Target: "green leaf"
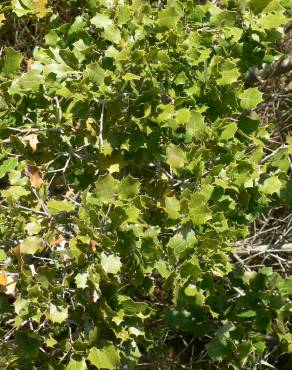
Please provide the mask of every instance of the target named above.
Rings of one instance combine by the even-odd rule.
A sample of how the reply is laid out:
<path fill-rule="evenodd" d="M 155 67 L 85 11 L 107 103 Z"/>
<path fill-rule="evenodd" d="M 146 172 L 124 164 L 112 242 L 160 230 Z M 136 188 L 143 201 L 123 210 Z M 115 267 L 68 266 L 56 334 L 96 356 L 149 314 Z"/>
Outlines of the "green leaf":
<path fill-rule="evenodd" d="M 177 122 L 179 125 L 184 124 L 185 124 L 190 120 L 191 116 L 191 112 L 188 110 L 184 108 L 179 110 L 175 113 L 175 118 Z"/>
<path fill-rule="evenodd" d="M 259 25 L 264 29 L 269 30 L 277 28 L 282 25 L 286 24 L 288 20 L 285 16 L 285 15 L 280 13 L 274 14 L 271 13 L 267 14 L 262 14 L 259 20 Z"/>
<path fill-rule="evenodd" d="M 192 231 L 189 232 L 185 234 L 179 233 L 175 234 L 172 238 L 170 238 L 168 243 L 168 247 L 171 248 L 176 258 L 179 259 L 183 253 L 187 250 L 191 248 L 193 248 L 197 241 L 196 237 Z"/>
<path fill-rule="evenodd" d="M 107 28 L 107 27 L 112 25 L 113 24 L 113 20 L 108 17 L 107 15 L 98 13 L 89 21 L 96 27 L 99 28 Z"/>
<path fill-rule="evenodd" d="M 86 70 L 84 74 L 85 76 L 86 77 L 87 77 L 94 83 L 98 85 L 102 85 L 104 82 L 105 76 L 105 72 L 100 66 L 98 63 L 91 63 L 86 66 Z"/>
<path fill-rule="evenodd" d="M 38 251 L 42 249 L 42 241 L 41 239 L 34 236 L 31 236 L 23 241 L 20 246 L 20 252 L 23 254 L 29 254 L 33 255 Z"/>
<path fill-rule="evenodd" d="M 87 367 L 86 363 L 84 359 L 78 360 L 76 360 L 72 358 L 71 357 L 70 361 L 66 367 L 66 370 L 86 370 L 87 368 Z"/>
<path fill-rule="evenodd" d="M 176 7 L 168 7 L 168 8 L 161 10 L 159 13 L 157 22 L 158 26 L 169 29 L 176 28 L 177 26 L 177 22 L 179 21 L 180 17 L 175 8 Z"/>
<path fill-rule="evenodd" d="M 187 297 L 188 296 L 193 297 L 195 300 L 195 304 L 199 306 L 203 306 L 205 302 L 205 297 L 201 289 L 199 289 L 193 284 L 189 284 L 185 289 L 184 291 Z"/>
<path fill-rule="evenodd" d="M 279 192 L 282 187 L 282 183 L 281 182 L 277 176 L 271 176 L 271 177 L 265 180 L 263 184 L 260 188 L 263 193 L 266 194 L 272 194 L 278 192 Z"/>
<path fill-rule="evenodd" d="M 257 14 L 261 12 L 272 0 L 250 0 L 250 4 L 252 11 L 253 9 L 254 14 Z"/>
<path fill-rule="evenodd" d="M 259 88 L 249 88 L 244 91 L 244 93 L 239 97 L 240 99 L 240 104 L 243 109 L 248 110 L 254 109 L 263 99 L 262 98 L 262 93 L 257 89 Z"/>
<path fill-rule="evenodd" d="M 111 25 L 106 27 L 103 33 L 103 37 L 108 40 L 116 44 L 119 44 L 121 40 L 121 34 L 118 28 L 114 25 Z"/>
<path fill-rule="evenodd" d="M 119 197 L 126 200 L 135 196 L 139 193 L 140 185 L 139 181 L 130 176 L 127 176 L 120 181 L 119 186 Z"/>
<path fill-rule="evenodd" d="M 165 197 L 165 209 L 171 219 L 176 219 L 180 217 L 180 202 L 175 198 L 177 197 Z"/>
<path fill-rule="evenodd" d="M 234 122 L 231 123 L 226 125 L 223 130 L 220 136 L 220 140 L 223 141 L 227 141 L 233 138 L 238 128 L 236 123 Z"/>
<path fill-rule="evenodd" d="M 186 153 L 179 147 L 173 144 L 171 144 L 167 147 L 166 152 L 167 157 L 166 161 L 170 166 L 171 168 L 175 169 L 184 167 L 185 163 L 187 162 Z"/>
<path fill-rule="evenodd" d="M 205 197 L 203 195 L 197 194 L 193 194 L 188 204 L 189 209 L 190 213 L 190 217 L 194 225 L 202 225 L 212 218 L 212 214 L 206 203 Z"/>
<path fill-rule="evenodd" d="M 26 190 L 23 186 L 10 186 L 7 190 L 3 190 L 1 193 L 3 197 L 8 198 L 10 198 L 14 201 L 19 199 L 30 194 L 30 191 Z"/>
<path fill-rule="evenodd" d="M 55 323 L 61 323 L 65 321 L 68 317 L 68 307 L 55 306 L 55 305 L 51 303 L 49 307 L 48 319 Z"/>
<path fill-rule="evenodd" d="M 85 289 L 87 286 L 87 282 L 88 274 L 86 273 L 78 273 L 75 277 L 76 284 L 77 288 L 81 289 Z"/>
<path fill-rule="evenodd" d="M 237 81 L 240 74 L 237 68 L 235 68 L 228 70 L 223 70 L 225 71 L 221 72 L 221 78 L 217 79 L 217 84 L 220 85 L 224 86 L 225 85 L 229 85 Z"/>
<path fill-rule="evenodd" d="M 120 362 L 119 353 L 116 348 L 112 345 L 107 345 L 101 349 L 95 348 L 96 347 L 91 348 L 89 354 L 87 358 L 90 362 L 91 364 L 100 369 L 114 369 L 118 366 Z"/>
<path fill-rule="evenodd" d="M 0 262 L 2 262 L 6 260 L 7 256 L 4 250 L 2 249 L 0 249 Z"/>
<path fill-rule="evenodd" d="M 31 13 L 31 0 L 12 0 L 11 2 L 12 8 L 15 13 L 18 17 Z"/>
<path fill-rule="evenodd" d="M 101 202 L 102 202 L 106 203 L 114 200 L 114 195 L 117 193 L 118 189 L 118 181 L 114 179 L 111 175 L 103 175 L 105 176 L 100 176 L 97 182 L 96 181 L 95 193 L 95 197 Z"/>
<path fill-rule="evenodd" d="M 7 173 L 15 169 L 18 163 L 17 159 L 15 158 L 10 158 L 5 160 L 4 160 L 2 164 L 0 166 L 0 179 L 4 177 Z"/>
<path fill-rule="evenodd" d="M 120 257 L 113 255 L 108 255 L 108 256 L 104 253 L 102 253 L 101 256 L 101 265 L 103 269 L 106 273 L 117 274 L 120 270 L 122 266 L 122 264 L 120 260 Z"/>
<path fill-rule="evenodd" d="M 189 120 L 186 125 L 186 133 L 192 137 L 197 138 L 201 138 L 204 134 L 206 129 L 206 125 L 204 121 L 204 118 L 201 113 L 197 112 L 192 112 Z"/>
<path fill-rule="evenodd" d="M 246 311 L 245 311 L 236 315 L 239 317 L 246 318 L 255 317 L 257 314 L 255 310 L 248 310 Z"/>
<path fill-rule="evenodd" d="M 8 77 L 12 77 L 16 74 L 15 73 L 19 71 L 21 63 L 23 59 L 23 58 L 20 52 L 14 50 L 14 49 L 9 47 L 5 49 L 2 68 L 1 72 L 6 76 Z"/>
<path fill-rule="evenodd" d="M 16 89 L 25 90 L 38 91 L 39 88 L 42 83 L 43 85 L 43 77 L 38 70 L 32 70 L 24 74 L 18 79 L 13 82 L 12 85 L 11 90 Z"/>
<path fill-rule="evenodd" d="M 76 207 L 74 204 L 67 200 L 56 200 L 52 199 L 47 202 L 47 206 L 49 211 L 52 216 L 57 215 L 62 212 L 72 212 L 75 208 Z"/>
<path fill-rule="evenodd" d="M 280 281 L 279 282 L 277 286 L 281 293 L 282 294 L 289 297 L 292 297 L 292 277 L 288 277 L 285 281 L 284 279 Z"/>

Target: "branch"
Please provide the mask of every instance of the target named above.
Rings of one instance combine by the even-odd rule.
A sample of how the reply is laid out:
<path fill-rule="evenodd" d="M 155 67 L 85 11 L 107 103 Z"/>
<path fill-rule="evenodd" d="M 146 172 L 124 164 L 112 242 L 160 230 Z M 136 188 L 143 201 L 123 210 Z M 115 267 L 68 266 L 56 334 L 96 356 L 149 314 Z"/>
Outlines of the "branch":
<path fill-rule="evenodd" d="M 252 247 L 254 246 L 249 245 L 242 247 L 236 249 L 236 254 L 241 255 L 245 255 L 257 253 L 291 253 L 292 251 L 292 243 L 287 243 L 280 246 L 277 248 L 273 248 L 272 246 L 268 245 L 259 245 Z"/>
<path fill-rule="evenodd" d="M 264 64 L 262 70 L 255 67 L 250 68 L 247 73 L 245 77 L 245 85 L 250 86 L 257 82 L 262 83 L 266 80 L 289 72 L 292 70 L 292 54 L 288 54 L 290 55 L 285 55 L 278 60 L 272 63 L 268 64 Z"/>

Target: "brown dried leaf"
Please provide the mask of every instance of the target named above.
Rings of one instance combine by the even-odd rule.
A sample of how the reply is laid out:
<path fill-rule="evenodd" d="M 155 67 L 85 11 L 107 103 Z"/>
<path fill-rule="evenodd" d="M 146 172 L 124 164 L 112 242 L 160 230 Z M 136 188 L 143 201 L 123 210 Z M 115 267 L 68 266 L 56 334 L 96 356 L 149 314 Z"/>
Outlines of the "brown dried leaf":
<path fill-rule="evenodd" d="M 30 134 L 28 135 L 27 135 L 22 138 L 24 142 L 28 142 L 33 151 L 34 152 L 35 152 L 37 148 L 37 144 L 39 143 L 38 138 L 36 134 Z"/>
<path fill-rule="evenodd" d="M 74 195 L 74 190 L 73 189 L 69 187 L 66 191 L 65 196 L 66 197 L 72 197 L 70 196 Z"/>
<path fill-rule="evenodd" d="M 52 241 L 50 242 L 50 246 L 54 248 L 59 245 L 59 244 L 65 240 L 63 236 L 61 235 L 56 235 Z"/>
<path fill-rule="evenodd" d="M 90 240 L 89 243 L 90 250 L 93 252 L 96 252 L 96 241 L 92 240 Z"/>
<path fill-rule="evenodd" d="M 42 174 L 40 170 L 37 166 L 28 166 L 26 169 L 26 177 L 27 175 L 29 179 L 32 186 L 33 187 L 37 189 L 39 189 L 41 186 L 43 182 L 42 178 Z"/>

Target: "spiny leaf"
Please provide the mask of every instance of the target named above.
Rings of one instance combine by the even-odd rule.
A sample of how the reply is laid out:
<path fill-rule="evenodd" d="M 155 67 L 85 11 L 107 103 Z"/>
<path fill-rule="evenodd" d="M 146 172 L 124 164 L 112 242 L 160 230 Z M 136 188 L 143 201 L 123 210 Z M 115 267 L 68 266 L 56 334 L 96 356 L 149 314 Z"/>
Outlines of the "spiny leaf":
<path fill-rule="evenodd" d="M 75 205 L 67 200 L 57 200 L 51 199 L 47 202 L 47 206 L 49 211 L 52 216 L 57 215 L 62 212 L 71 212 L 75 209 Z"/>
<path fill-rule="evenodd" d="M 240 97 L 240 104 L 243 109 L 248 110 L 254 109 L 262 100 L 262 93 L 256 88 L 248 88 L 250 89 L 246 89 Z"/>
<path fill-rule="evenodd" d="M 94 347 L 92 348 L 91 349 L 87 358 L 90 362 L 90 363 L 98 368 L 103 369 L 114 369 L 119 365 L 120 361 L 119 354 L 115 347 L 112 345 L 108 345 L 100 349 Z"/>

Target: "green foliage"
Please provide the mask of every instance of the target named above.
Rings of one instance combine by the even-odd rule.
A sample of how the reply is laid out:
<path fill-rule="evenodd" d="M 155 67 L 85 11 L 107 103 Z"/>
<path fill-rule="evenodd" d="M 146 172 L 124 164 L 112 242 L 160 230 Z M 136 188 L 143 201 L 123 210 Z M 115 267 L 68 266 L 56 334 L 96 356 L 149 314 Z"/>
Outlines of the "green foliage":
<path fill-rule="evenodd" d="M 288 1 L 223 1 L 218 5 L 187 0 L 151 1 L 54 1 L 14 0 L 2 9 L 5 18 L 11 11 L 18 17 L 39 25 L 44 38 L 33 47 L 30 61 L 15 47 L 6 47 L 1 55 L 0 70 L 0 187 L 0 262 L 0 291 L 1 336 L 6 339 L 0 343 L 0 366 L 9 369 L 52 369 L 123 368 L 134 369 L 142 357 L 162 347 L 166 333 L 191 334 L 198 346 L 205 345 L 211 361 L 223 361 L 222 368 L 246 369 L 259 368 L 270 351 L 291 353 L 292 340 L 288 330 L 291 311 L 291 279 L 285 280 L 268 269 L 248 274 L 231 265 L 229 258 L 233 242 L 248 235 L 248 225 L 290 186 L 288 179 L 290 144 L 278 155 L 266 155 L 266 144 L 271 128 L 261 126 L 259 117 L 254 110 L 264 99 L 257 87 L 245 88 L 244 77 L 249 67 L 280 57 L 273 48 L 274 42 L 282 37 Z M 8 292 L 8 277 L 16 277 L 12 287 Z"/>

